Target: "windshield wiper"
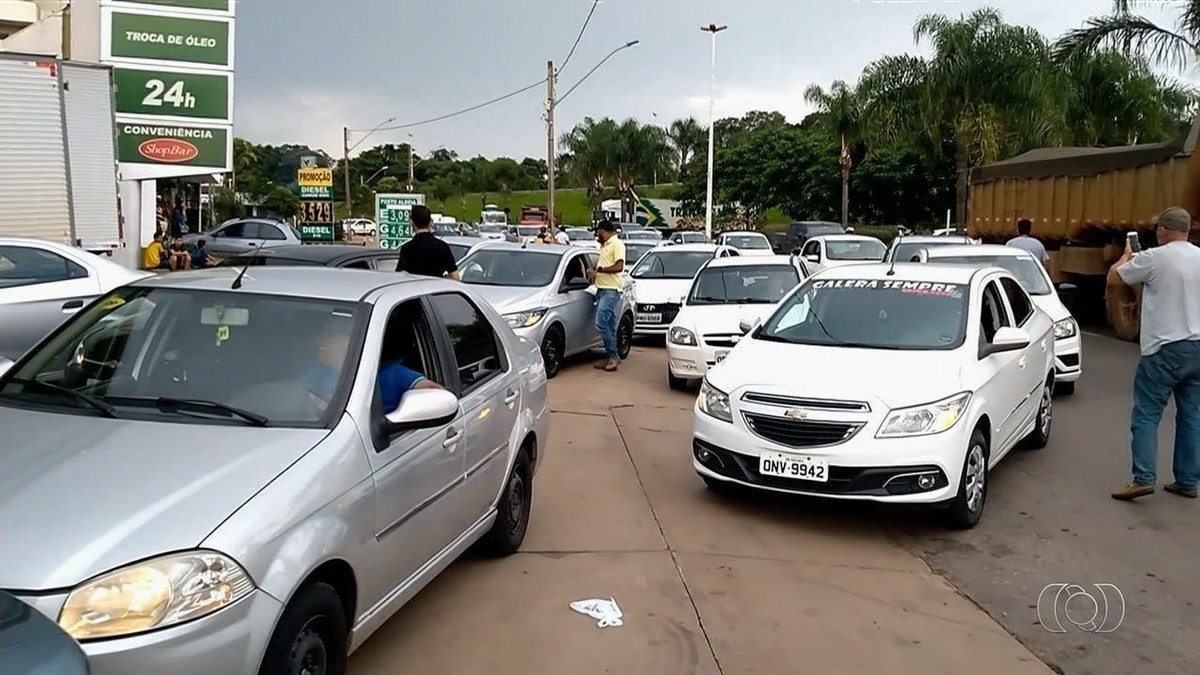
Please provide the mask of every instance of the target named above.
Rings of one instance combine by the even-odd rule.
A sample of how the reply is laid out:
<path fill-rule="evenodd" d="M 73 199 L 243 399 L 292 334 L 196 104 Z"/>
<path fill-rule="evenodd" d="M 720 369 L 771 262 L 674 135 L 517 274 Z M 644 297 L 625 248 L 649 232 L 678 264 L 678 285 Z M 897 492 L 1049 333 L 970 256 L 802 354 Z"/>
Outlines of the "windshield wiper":
<path fill-rule="evenodd" d="M 183 412 L 188 409 L 198 412 L 226 414 L 226 416 L 239 418 L 256 426 L 263 427 L 267 426 L 269 420 L 266 416 L 219 402 L 205 399 L 189 399 L 169 397 L 113 397 L 112 400 L 122 404 L 152 406 L 166 412 Z"/>
<path fill-rule="evenodd" d="M 65 387 L 36 379 L 22 378 L 12 378 L 9 382 L 31 388 L 39 389 L 72 398 L 96 410 L 107 418 L 120 418 L 114 407 L 100 398 Z"/>
<path fill-rule="evenodd" d="M 713 297 L 693 297 L 691 300 L 694 302 L 708 302 L 724 304 L 731 301 L 726 300 L 725 298 Z"/>

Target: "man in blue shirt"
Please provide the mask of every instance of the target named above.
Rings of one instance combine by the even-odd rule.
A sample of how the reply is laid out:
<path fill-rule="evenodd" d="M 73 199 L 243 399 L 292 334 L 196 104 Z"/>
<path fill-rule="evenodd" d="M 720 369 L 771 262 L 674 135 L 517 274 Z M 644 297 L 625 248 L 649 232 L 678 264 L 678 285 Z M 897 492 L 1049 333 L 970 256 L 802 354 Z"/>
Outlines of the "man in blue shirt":
<path fill-rule="evenodd" d="M 310 367 L 303 377 L 304 384 L 317 403 L 324 407 L 333 396 L 342 372 L 352 333 L 352 319 L 348 317 L 333 317 L 327 322 L 318 339 L 317 362 Z M 384 414 L 390 413 L 397 408 L 403 395 L 412 389 L 442 389 L 442 386 L 397 361 L 382 365 L 376 379 Z"/>

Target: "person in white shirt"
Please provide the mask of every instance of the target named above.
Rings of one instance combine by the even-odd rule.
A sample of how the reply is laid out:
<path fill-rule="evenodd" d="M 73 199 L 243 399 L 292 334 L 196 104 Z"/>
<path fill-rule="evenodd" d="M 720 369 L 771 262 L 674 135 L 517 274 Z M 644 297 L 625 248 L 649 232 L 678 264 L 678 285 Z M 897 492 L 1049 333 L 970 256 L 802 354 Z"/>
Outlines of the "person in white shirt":
<path fill-rule="evenodd" d="M 1135 255 L 1128 245 L 1122 258 L 1109 271 L 1108 282 L 1142 287 L 1140 338 L 1141 356 L 1134 379 L 1134 401 L 1131 424 L 1132 482 L 1111 496 L 1126 502 L 1155 492 L 1158 427 L 1168 399 L 1175 396 L 1176 412 L 1173 470 L 1175 481 L 1163 487 L 1169 493 L 1196 499 L 1200 475 L 1200 248 L 1188 242 L 1192 219 L 1185 209 L 1174 207 L 1163 211 L 1155 221 L 1158 246 Z"/>
<path fill-rule="evenodd" d="M 564 230 L 561 228 L 555 228 L 554 237 L 557 244 L 564 245 L 570 245 L 571 240 Z"/>
<path fill-rule="evenodd" d="M 1020 219 L 1017 223 L 1018 236 L 1008 241 L 1007 245 L 1027 251 L 1043 264 L 1044 267 L 1049 263 L 1049 256 L 1043 244 L 1038 240 L 1031 236 L 1032 226 L 1032 222 L 1028 219 Z"/>

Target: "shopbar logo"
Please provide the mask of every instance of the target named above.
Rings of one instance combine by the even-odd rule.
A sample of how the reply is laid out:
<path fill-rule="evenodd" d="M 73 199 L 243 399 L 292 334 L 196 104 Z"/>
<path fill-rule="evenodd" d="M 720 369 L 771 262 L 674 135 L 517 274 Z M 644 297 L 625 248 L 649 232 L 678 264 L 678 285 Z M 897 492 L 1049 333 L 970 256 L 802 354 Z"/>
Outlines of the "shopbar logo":
<path fill-rule="evenodd" d="M 191 143 L 180 139 L 164 138 L 156 138 L 142 142 L 138 147 L 138 152 L 144 157 L 153 161 L 169 163 L 178 163 L 185 162 L 195 159 L 200 153 L 199 149 Z"/>

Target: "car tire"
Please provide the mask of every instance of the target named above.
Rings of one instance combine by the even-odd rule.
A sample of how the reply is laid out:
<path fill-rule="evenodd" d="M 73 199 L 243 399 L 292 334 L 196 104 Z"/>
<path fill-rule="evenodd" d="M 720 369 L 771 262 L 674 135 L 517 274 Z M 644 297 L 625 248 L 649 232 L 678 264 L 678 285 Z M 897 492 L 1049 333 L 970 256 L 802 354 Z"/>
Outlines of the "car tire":
<path fill-rule="evenodd" d="M 1056 395 L 1069 396 L 1074 395 L 1076 382 L 1056 382 L 1054 388 L 1054 392 Z"/>
<path fill-rule="evenodd" d="M 540 350 L 544 361 L 547 379 L 551 379 L 557 376 L 561 368 L 565 346 L 565 342 L 561 328 L 556 325 L 550 328 L 543 339 Z"/>
<path fill-rule="evenodd" d="M 670 389 L 674 391 L 686 391 L 688 387 L 689 382 L 687 379 L 678 377 L 673 374 L 668 365 L 667 374 L 668 384 Z"/>
<path fill-rule="evenodd" d="M 375 237 L 377 233 L 376 230 L 373 229 L 368 231 L 368 236 L 371 237 Z"/>
<path fill-rule="evenodd" d="M 975 429 L 971 435 L 960 476 L 958 493 L 945 508 L 945 519 L 948 526 L 955 529 L 969 529 L 977 525 L 981 518 L 986 504 L 988 485 L 987 459 L 989 450 L 986 438 L 980 429 Z"/>
<path fill-rule="evenodd" d="M 1052 381 L 1046 381 L 1043 386 L 1034 428 L 1023 440 L 1022 444 L 1025 448 L 1035 450 L 1044 448 L 1048 445 L 1052 429 L 1053 413 L 1053 393 L 1055 386 Z"/>
<path fill-rule="evenodd" d="M 532 464 L 527 452 L 523 448 L 518 453 L 497 506 L 497 516 L 492 528 L 480 541 L 479 550 L 485 555 L 493 557 L 503 557 L 516 553 L 523 542 L 530 520 L 532 501 Z"/>
<path fill-rule="evenodd" d="M 329 675 L 344 675 L 347 670 L 348 622 L 342 602 L 336 590 L 327 583 L 317 582 L 301 588 L 285 609 L 269 641 L 258 675 L 298 675 L 309 672 L 320 672 Z"/>
<path fill-rule="evenodd" d="M 622 360 L 627 359 L 632 349 L 633 339 L 634 322 L 632 316 L 626 312 L 622 317 L 619 323 L 617 331 L 617 347 L 618 357 Z"/>

